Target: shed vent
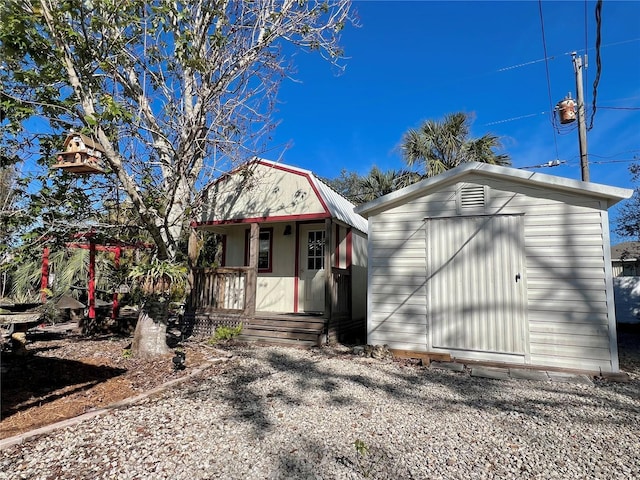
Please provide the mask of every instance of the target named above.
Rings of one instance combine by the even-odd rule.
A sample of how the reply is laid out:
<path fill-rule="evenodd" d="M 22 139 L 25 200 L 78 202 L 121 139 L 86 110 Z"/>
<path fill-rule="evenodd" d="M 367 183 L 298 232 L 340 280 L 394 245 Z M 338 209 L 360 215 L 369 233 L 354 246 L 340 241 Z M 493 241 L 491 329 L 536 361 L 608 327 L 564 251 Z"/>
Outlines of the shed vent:
<path fill-rule="evenodd" d="M 480 185 L 476 185 L 472 186 L 466 186 L 460 189 L 460 208 L 464 209 L 471 208 L 484 208 L 485 204 L 485 190 L 484 186 Z"/>

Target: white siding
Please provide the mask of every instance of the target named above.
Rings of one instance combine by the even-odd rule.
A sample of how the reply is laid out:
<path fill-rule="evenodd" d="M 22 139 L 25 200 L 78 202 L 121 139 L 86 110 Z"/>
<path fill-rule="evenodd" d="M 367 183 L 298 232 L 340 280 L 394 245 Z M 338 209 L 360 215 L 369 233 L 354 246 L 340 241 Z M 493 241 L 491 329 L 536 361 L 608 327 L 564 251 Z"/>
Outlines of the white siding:
<path fill-rule="evenodd" d="M 452 217 L 460 215 L 456 192 L 463 187 L 486 186 L 486 206 L 482 212 L 470 210 L 467 215 L 480 214 L 523 215 L 523 228 L 527 293 L 527 312 L 529 362 L 534 365 L 608 371 L 617 370 L 617 353 L 612 346 L 615 342 L 615 327 L 606 279 L 611 267 L 605 267 L 604 248 L 608 248 L 608 217 L 605 203 L 586 195 L 563 192 L 508 180 L 498 179 L 470 173 L 462 183 L 448 185 L 443 184 L 423 196 L 372 215 L 369 219 L 370 234 L 369 247 L 369 343 L 387 344 L 391 347 L 423 351 L 427 348 L 427 311 L 425 257 L 419 252 L 425 245 L 424 218 Z"/>
<path fill-rule="evenodd" d="M 427 312 L 426 289 L 425 228 L 424 217 L 449 213 L 455 213 L 455 191 L 443 191 L 435 193 L 433 202 L 428 202 L 421 198 L 410 204 L 401 205 L 369 219 L 369 287 L 368 344 L 387 344 L 392 348 L 425 352 L 427 343 Z"/>
<path fill-rule="evenodd" d="M 609 371 L 617 367 L 617 360 L 612 358 L 610 350 L 609 306 L 605 278 L 603 212 L 600 201 L 588 198 L 495 180 L 482 181 L 490 187 L 489 212 L 524 213 L 524 228 L 528 293 L 528 307 L 531 363 L 537 365 Z M 571 326 L 570 331 L 551 327 L 557 325 Z"/>
<path fill-rule="evenodd" d="M 359 231 L 352 229 L 352 263 L 351 267 L 352 281 L 352 319 L 365 319 L 367 311 L 367 265 L 368 261 L 367 256 L 367 236 Z"/>
<path fill-rule="evenodd" d="M 616 318 L 619 323 L 640 323 L 640 276 L 617 277 L 613 279 L 613 283 L 615 300 Z"/>
<path fill-rule="evenodd" d="M 298 215 L 323 214 L 327 212 L 320 201 L 310 182 L 309 177 L 266 165 L 258 164 L 252 164 L 216 183 L 208 194 L 209 202 L 204 210 L 202 221 L 207 222 L 262 218 L 285 217 Z"/>

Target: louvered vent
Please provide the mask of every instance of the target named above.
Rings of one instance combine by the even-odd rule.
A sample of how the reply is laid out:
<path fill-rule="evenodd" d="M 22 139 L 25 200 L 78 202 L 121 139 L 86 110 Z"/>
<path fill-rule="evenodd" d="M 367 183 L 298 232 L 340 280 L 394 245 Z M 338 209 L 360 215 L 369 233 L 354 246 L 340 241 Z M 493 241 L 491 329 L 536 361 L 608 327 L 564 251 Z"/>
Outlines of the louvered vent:
<path fill-rule="evenodd" d="M 460 191 L 460 208 L 465 209 L 474 208 L 472 209 L 484 208 L 485 204 L 485 190 L 484 186 L 480 185 L 481 186 L 467 186 L 463 187 Z"/>

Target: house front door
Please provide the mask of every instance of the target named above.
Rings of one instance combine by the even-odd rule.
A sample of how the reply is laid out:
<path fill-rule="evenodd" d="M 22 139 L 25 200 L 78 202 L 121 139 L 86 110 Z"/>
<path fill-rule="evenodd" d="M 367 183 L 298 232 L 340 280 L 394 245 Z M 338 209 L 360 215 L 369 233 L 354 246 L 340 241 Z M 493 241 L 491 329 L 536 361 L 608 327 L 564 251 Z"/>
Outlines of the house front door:
<path fill-rule="evenodd" d="M 299 272 L 299 303 L 298 310 L 302 312 L 315 313 L 323 313 L 325 306 L 325 268 L 324 264 L 325 254 L 325 231 L 324 224 L 310 225 L 300 225 Z"/>

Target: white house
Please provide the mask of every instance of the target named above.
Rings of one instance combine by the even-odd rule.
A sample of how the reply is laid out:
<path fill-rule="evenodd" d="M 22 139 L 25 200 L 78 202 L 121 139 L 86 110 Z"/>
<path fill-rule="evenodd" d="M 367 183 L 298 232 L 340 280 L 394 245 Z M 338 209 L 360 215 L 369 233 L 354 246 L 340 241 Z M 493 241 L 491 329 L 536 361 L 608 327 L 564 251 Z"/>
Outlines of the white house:
<path fill-rule="evenodd" d="M 361 323 L 363 341 L 366 319 L 366 254 L 367 220 L 354 212 L 354 206 L 307 170 L 262 159 L 244 165 L 221 179 L 209 190 L 201 220 L 193 225 L 198 229 L 222 235 L 223 247 L 222 266 L 201 273 L 195 308 L 215 319 L 216 312 L 228 316 L 229 310 L 244 315 L 245 331 L 265 329 L 264 320 L 268 316 L 272 323 L 289 326 L 302 315 L 319 317 L 324 323 L 325 333 L 338 337 L 347 330 L 356 330 Z M 303 336 L 289 331 L 280 334 L 292 340 Z M 307 317 L 304 328 L 312 328 Z"/>
<path fill-rule="evenodd" d="M 610 372 L 619 371 L 609 241 L 608 207 L 630 196 L 633 191 L 488 164 L 468 163 L 445 173 L 392 193 L 356 208 L 356 212 L 369 219 L 368 324 L 368 344 L 388 344 L 392 349 L 449 354 L 456 359 Z"/>

